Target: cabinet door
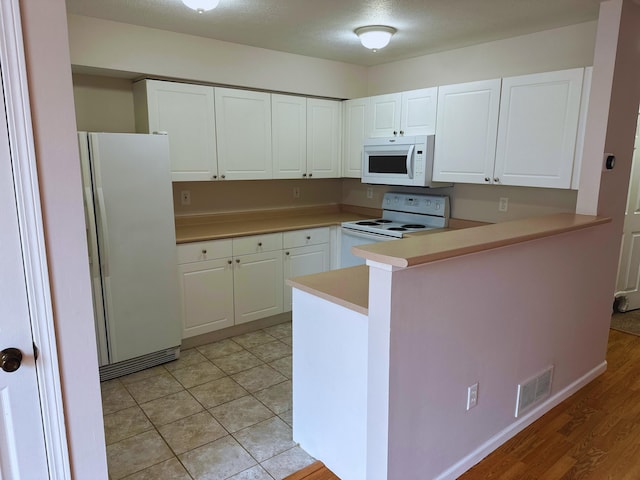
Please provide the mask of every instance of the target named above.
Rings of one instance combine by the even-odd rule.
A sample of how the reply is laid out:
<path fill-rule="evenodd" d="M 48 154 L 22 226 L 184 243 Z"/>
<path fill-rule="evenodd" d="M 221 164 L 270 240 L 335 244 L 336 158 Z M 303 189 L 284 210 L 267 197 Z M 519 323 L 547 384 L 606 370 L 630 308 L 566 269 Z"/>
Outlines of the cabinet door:
<path fill-rule="evenodd" d="M 267 179 L 272 178 L 271 125 L 271 103 L 270 94 L 266 93 L 223 88 L 215 88 L 216 115 L 216 135 L 218 151 L 219 174 L 221 178 L 230 180 L 239 179 Z"/>
<path fill-rule="evenodd" d="M 580 114 L 578 124 L 578 129 L 576 141 L 576 149 L 572 174 L 571 189 L 578 190 L 579 188 L 582 160 L 584 151 L 584 145 L 587 114 L 588 114 L 589 98 L 591 87 L 593 67 L 585 67 L 581 98 Z"/>
<path fill-rule="evenodd" d="M 407 136 L 432 134 L 435 133 L 437 104 L 437 87 L 402 92 L 402 100 L 400 130 L 400 134 Z"/>
<path fill-rule="evenodd" d="M 322 244 L 293 248 L 284 251 L 284 280 L 295 277 L 323 272 L 329 270 L 330 266 L 330 248 L 328 243 Z M 292 308 L 292 291 L 291 287 L 285 284 L 284 287 L 284 311 L 290 311 Z"/>
<path fill-rule="evenodd" d="M 514 77 L 503 78 L 494 177 L 501 184 L 512 185 L 559 188 L 570 188 L 578 124 L 583 76 L 583 68 Z"/>
<path fill-rule="evenodd" d="M 370 99 L 367 98 L 343 101 L 344 118 L 343 177 L 360 178 L 362 170 L 362 157 L 364 140 L 370 136 L 369 131 L 370 127 L 368 121 L 370 113 Z"/>
<path fill-rule="evenodd" d="M 272 137 L 273 159 L 273 177 L 282 179 L 301 178 L 307 174 L 307 102 L 306 98 L 293 96 L 272 94 Z"/>
<path fill-rule="evenodd" d="M 234 292 L 235 320 L 236 324 L 244 323 L 283 312 L 283 271 L 282 250 L 234 257 Z"/>
<path fill-rule="evenodd" d="M 335 178 L 340 176 L 341 118 L 341 103 L 337 101 L 316 99 L 309 98 L 307 102 L 307 176 L 315 178 Z"/>
<path fill-rule="evenodd" d="M 492 183 L 496 141 L 500 93 L 500 79 L 490 80 L 438 87 L 438 100 L 433 177 L 433 181 L 471 183 Z"/>
<path fill-rule="evenodd" d="M 398 135 L 400 130 L 401 93 L 381 95 L 370 97 L 371 107 L 371 124 L 370 137 L 388 137 Z"/>
<path fill-rule="evenodd" d="M 178 265 L 179 286 L 183 327 L 182 339 L 206 333 L 234 325 L 233 282 L 233 269 L 229 258 Z"/>
<path fill-rule="evenodd" d="M 191 181 L 210 180 L 218 174 L 217 169 L 215 134 L 214 99 L 213 87 L 152 80 L 144 80 L 134 84 L 134 95 L 136 115 L 136 129 L 140 132 L 168 132 L 170 156 L 173 181 Z"/>

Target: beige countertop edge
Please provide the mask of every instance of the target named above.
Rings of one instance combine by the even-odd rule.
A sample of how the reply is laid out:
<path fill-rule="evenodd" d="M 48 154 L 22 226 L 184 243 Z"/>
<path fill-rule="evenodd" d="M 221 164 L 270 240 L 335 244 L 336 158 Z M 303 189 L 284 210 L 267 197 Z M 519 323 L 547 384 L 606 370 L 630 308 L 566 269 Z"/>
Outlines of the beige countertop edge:
<path fill-rule="evenodd" d="M 328 214 L 316 214 L 293 217 L 273 218 L 248 221 L 242 220 L 233 222 L 177 226 L 176 231 L 176 244 L 193 242 L 262 234 L 328 226 L 339 225 L 343 222 L 371 218 L 371 217 L 353 213 L 330 213 Z"/>
<path fill-rule="evenodd" d="M 368 299 L 369 269 L 366 265 L 354 266 L 295 278 L 287 280 L 288 285 L 364 315 L 368 315 Z"/>
<path fill-rule="evenodd" d="M 396 241 L 382 242 L 352 248 L 353 253 L 368 260 L 399 267 L 407 267 L 482 251 L 556 235 L 611 222 L 611 218 L 567 213 L 561 213 L 546 216 L 486 225 L 473 228 L 443 231 L 435 235 L 417 236 Z"/>

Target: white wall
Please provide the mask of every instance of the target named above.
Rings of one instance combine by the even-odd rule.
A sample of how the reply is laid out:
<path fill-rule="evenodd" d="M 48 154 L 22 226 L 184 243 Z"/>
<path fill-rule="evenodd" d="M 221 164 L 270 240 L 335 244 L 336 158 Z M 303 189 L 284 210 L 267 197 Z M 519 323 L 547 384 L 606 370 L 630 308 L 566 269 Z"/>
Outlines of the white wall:
<path fill-rule="evenodd" d="M 336 98 L 350 98 L 366 95 L 366 68 L 348 64 L 235 44 L 199 37 L 76 15 L 68 15 L 71 63 L 82 70 L 101 69 L 137 74 L 278 91 Z"/>
<path fill-rule="evenodd" d="M 72 475 L 76 479 L 102 479 L 107 477 L 106 457 L 92 304 L 82 194 L 82 186 L 73 105 L 73 97 L 64 0 L 22 0 L 20 4 L 25 47 L 26 63 L 45 235 L 58 354 Z"/>
<path fill-rule="evenodd" d="M 152 29 L 73 15 L 69 15 L 71 55 L 73 66 L 89 69 L 136 72 L 146 74 L 307 94 L 352 98 L 437 85 L 591 65 L 593 61 L 596 22 L 589 22 L 419 57 L 368 68 L 292 55 Z M 494 222 L 564 211 L 575 211 L 577 192 L 568 190 L 460 184 L 444 193 L 451 195 L 454 217 Z M 129 131 L 132 106 L 127 104 L 126 80 L 76 75 L 74 85 L 79 129 L 111 131 Z M 356 181 L 344 180 L 341 187 L 343 203 L 379 208 L 384 187 L 375 187 L 374 199 L 366 199 L 365 188 Z M 509 209 L 507 213 L 498 212 L 499 197 L 509 197 Z M 207 205 L 215 204 L 206 200 Z"/>
<path fill-rule="evenodd" d="M 134 103 L 131 80 L 124 78 L 90 75 L 73 74 L 73 89 L 77 128 L 81 131 L 87 131 L 135 133 Z"/>
<path fill-rule="evenodd" d="M 368 95 L 374 95 L 433 86 L 564 69 L 592 65 L 597 22 L 587 22 L 579 24 L 476 45 L 371 67 L 368 72 Z"/>

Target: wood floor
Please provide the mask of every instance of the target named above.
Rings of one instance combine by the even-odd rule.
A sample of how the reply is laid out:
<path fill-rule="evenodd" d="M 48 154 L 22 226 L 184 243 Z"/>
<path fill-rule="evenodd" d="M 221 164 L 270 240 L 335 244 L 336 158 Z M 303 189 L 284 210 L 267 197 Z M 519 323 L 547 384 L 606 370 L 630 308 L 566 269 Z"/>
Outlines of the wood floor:
<path fill-rule="evenodd" d="M 332 472 L 321 462 L 318 461 L 285 478 L 284 480 L 341 480 Z"/>
<path fill-rule="evenodd" d="M 607 359 L 608 367 L 606 372 L 499 448 L 470 470 L 457 480 L 567 480 L 571 479 L 590 480 L 640 480 L 640 337 L 610 330 Z M 284 480 L 340 480 L 318 462 Z"/>
<path fill-rule="evenodd" d="M 494 479 L 499 480 L 515 479 L 522 480 L 601 480 L 605 479 L 620 480 L 640 479 L 640 337 L 610 330 L 607 359 L 608 365 L 606 372 L 499 448 L 462 476 L 458 480 Z"/>

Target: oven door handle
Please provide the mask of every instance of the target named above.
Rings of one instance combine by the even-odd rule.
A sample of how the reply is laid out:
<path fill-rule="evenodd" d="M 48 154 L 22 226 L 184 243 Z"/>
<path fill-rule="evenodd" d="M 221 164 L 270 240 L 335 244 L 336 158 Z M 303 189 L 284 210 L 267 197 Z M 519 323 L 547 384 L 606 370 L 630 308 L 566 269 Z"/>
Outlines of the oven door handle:
<path fill-rule="evenodd" d="M 413 165 L 414 157 L 413 153 L 414 151 L 415 145 L 410 145 L 409 148 L 406 159 L 406 166 L 408 178 L 413 179 L 414 175 L 413 174 Z"/>
<path fill-rule="evenodd" d="M 347 227 L 342 227 L 342 233 L 355 237 L 366 239 L 389 240 L 396 240 L 401 238 L 399 237 L 394 237 L 386 235 L 367 232 L 358 231 Z"/>

